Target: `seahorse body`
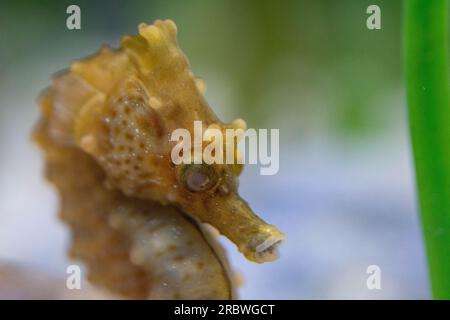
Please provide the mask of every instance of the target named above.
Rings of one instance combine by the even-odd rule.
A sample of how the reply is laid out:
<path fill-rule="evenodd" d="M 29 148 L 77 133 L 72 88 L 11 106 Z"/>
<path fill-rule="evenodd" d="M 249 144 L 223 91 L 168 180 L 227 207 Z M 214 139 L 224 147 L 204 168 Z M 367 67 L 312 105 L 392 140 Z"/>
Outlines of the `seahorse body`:
<path fill-rule="evenodd" d="M 72 255 L 85 261 L 89 268 L 91 280 L 125 296 L 143 298 L 232 298 L 234 291 L 228 266 L 223 251 L 200 223 L 209 223 L 235 243 L 246 257 L 259 263 L 276 259 L 276 248 L 283 238 L 283 234 L 257 217 L 237 192 L 237 178 L 242 168 L 237 164 L 217 164 L 175 165 L 170 157 L 174 142 L 170 140 L 170 133 L 179 128 L 185 128 L 193 132 L 194 120 L 200 120 L 207 128 L 245 128 L 245 122 L 239 119 L 227 125 L 218 120 L 203 98 L 201 81 L 194 78 L 186 58 L 176 44 L 176 26 L 171 20 L 139 25 L 139 35 L 124 38 L 119 50 L 103 48 L 96 55 L 73 63 L 70 69 L 56 76 L 51 87 L 41 95 L 40 102 L 42 117 L 35 131 L 35 138 L 46 153 L 47 178 L 58 188 L 61 198 L 61 218 L 70 225 L 73 235 Z"/>
<path fill-rule="evenodd" d="M 129 298 L 146 299 L 231 299 L 234 295 L 232 277 L 227 260 L 212 237 L 197 223 L 174 207 L 160 205 L 155 202 L 126 197 L 119 191 L 105 188 L 105 173 L 97 163 L 87 154 L 75 146 L 65 145 L 53 140 L 49 133 L 49 121 L 44 112 L 44 116 L 35 130 L 34 137 L 46 154 L 46 176 L 58 189 L 61 200 L 60 217 L 72 228 L 72 243 L 71 256 L 86 263 L 88 268 L 90 281 L 115 293 Z M 40 102 L 43 109 L 52 110 L 52 96 L 48 91 Z"/>

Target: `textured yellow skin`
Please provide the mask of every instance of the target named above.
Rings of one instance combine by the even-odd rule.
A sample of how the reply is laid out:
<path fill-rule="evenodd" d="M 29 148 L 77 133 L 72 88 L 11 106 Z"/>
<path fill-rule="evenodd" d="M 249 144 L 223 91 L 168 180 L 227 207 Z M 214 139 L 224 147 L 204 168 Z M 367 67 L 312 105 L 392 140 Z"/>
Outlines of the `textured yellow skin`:
<path fill-rule="evenodd" d="M 48 91 L 41 99 L 43 116 L 34 132 L 34 138 L 46 153 L 46 177 L 57 187 L 61 201 L 60 217 L 71 227 L 72 235 L 71 257 L 80 259 L 87 265 L 91 282 L 124 297 L 140 299 L 229 299 L 234 297 L 232 276 L 225 256 L 212 237 L 199 225 L 174 207 L 162 206 L 157 203 L 124 196 L 120 191 L 105 188 L 105 174 L 95 160 L 77 147 L 55 142 L 49 134 L 49 116 L 53 110 L 52 93 Z"/>
<path fill-rule="evenodd" d="M 62 218 L 71 225 L 74 235 L 74 255 L 87 261 L 95 281 L 110 286 L 110 276 L 115 276 L 113 270 L 100 266 L 108 260 L 94 256 L 113 243 L 118 251 L 118 260 L 129 268 L 126 276 L 128 280 L 116 286 L 133 287 L 131 290 L 112 288 L 129 296 L 134 295 L 159 298 L 231 298 L 233 289 L 227 271 L 228 265 L 213 238 L 207 235 L 199 223 L 208 223 L 236 244 L 238 248 L 248 259 L 258 262 L 270 261 L 276 258 L 276 247 L 283 238 L 283 234 L 257 217 L 237 192 L 237 175 L 241 172 L 238 165 L 212 165 L 218 178 L 215 188 L 200 192 L 192 192 L 186 188 L 181 173 L 184 165 L 174 165 L 169 157 L 174 144 L 169 138 L 172 131 L 184 127 L 193 133 L 194 120 L 201 120 L 205 128 L 211 126 L 224 130 L 228 128 L 246 128 L 242 119 L 227 125 L 218 120 L 203 98 L 204 84 L 193 77 L 186 58 L 176 44 L 176 26 L 171 20 L 157 21 L 151 26 L 140 24 L 138 36 L 123 38 L 120 49 L 103 48 L 94 56 L 73 63 L 68 71 L 56 77 L 52 86 L 41 96 L 42 119 L 34 136 L 46 152 L 49 179 L 58 187 L 62 198 Z M 199 258 L 199 265 L 207 265 L 209 277 L 198 277 L 194 280 L 178 269 L 183 275 L 183 280 L 175 280 L 169 290 L 155 290 L 162 287 L 154 283 L 166 283 L 168 271 L 163 270 L 174 260 L 191 261 L 194 256 Z M 149 240 L 147 246 L 140 245 L 138 239 L 151 239 L 156 230 L 142 228 L 151 221 L 159 221 L 163 226 L 159 240 Z M 171 225 L 180 231 L 169 246 L 167 240 L 170 236 Z M 171 248 L 156 252 L 154 243 L 164 243 Z M 106 237 L 99 239 L 97 229 L 105 232 Z M 195 243 L 194 249 L 187 248 L 186 243 Z M 98 246 L 98 250 L 92 250 L 91 242 Z M 152 285 L 145 286 L 147 276 Z M 93 239 L 86 236 L 91 231 Z"/>

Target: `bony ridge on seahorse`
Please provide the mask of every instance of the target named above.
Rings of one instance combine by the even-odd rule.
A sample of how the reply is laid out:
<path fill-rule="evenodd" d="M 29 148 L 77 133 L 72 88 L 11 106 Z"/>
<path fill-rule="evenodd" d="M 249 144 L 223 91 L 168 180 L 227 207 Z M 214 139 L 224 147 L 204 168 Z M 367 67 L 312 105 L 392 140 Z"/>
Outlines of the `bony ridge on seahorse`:
<path fill-rule="evenodd" d="M 140 199 L 176 207 L 194 219 L 193 223 L 208 223 L 236 244 L 239 250 L 249 259 L 256 262 L 273 261 L 277 256 L 277 247 L 284 237 L 282 233 L 256 216 L 245 201 L 238 194 L 238 177 L 242 166 L 238 164 L 187 164 L 175 165 L 171 160 L 171 151 L 175 143 L 169 139 L 174 129 L 183 128 L 194 131 L 194 121 L 202 121 L 205 127 L 245 129 L 245 122 L 239 119 L 229 124 L 222 123 L 214 114 L 203 98 L 204 84 L 193 76 L 186 58 L 176 44 L 176 25 L 170 20 L 158 21 L 151 25 L 140 24 L 138 35 L 124 37 L 118 50 L 103 48 L 96 55 L 73 63 L 68 72 L 57 78 L 45 98 L 51 100 L 43 112 L 47 115 L 45 123 L 50 139 L 62 144 L 78 148 L 91 157 L 103 171 L 108 190 L 118 190 L 126 199 Z"/>

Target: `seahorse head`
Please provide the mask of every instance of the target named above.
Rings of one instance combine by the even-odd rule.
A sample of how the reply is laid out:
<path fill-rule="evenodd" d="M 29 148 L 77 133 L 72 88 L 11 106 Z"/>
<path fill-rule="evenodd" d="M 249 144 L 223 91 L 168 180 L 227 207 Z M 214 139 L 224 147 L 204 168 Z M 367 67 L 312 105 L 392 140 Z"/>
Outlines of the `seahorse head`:
<path fill-rule="evenodd" d="M 97 89 L 98 93 L 84 105 L 76 119 L 74 131 L 77 143 L 87 152 L 95 157 L 106 173 L 106 183 L 113 188 L 117 188 L 129 196 L 147 199 L 177 206 L 201 221 L 209 223 L 235 242 L 239 248 L 249 259 L 261 262 L 276 258 L 275 246 L 284 238 L 281 233 L 255 216 L 245 201 L 238 195 L 238 179 L 242 166 L 237 163 L 208 163 L 204 161 L 188 163 L 175 163 L 172 151 L 178 142 L 172 140 L 172 133 L 178 129 L 185 129 L 194 137 L 196 133 L 195 121 L 203 123 L 201 135 L 214 129 L 223 132 L 231 128 L 245 130 L 245 122 L 239 119 L 227 125 L 218 119 L 206 102 L 203 96 L 204 84 L 193 76 L 186 57 L 178 47 L 176 39 L 177 28 L 171 20 L 157 21 L 152 25 L 140 24 L 138 35 L 123 38 L 120 49 L 116 51 L 105 47 L 96 56 L 72 64 L 71 72 L 78 75 Z M 195 150 L 192 144 L 189 152 Z"/>

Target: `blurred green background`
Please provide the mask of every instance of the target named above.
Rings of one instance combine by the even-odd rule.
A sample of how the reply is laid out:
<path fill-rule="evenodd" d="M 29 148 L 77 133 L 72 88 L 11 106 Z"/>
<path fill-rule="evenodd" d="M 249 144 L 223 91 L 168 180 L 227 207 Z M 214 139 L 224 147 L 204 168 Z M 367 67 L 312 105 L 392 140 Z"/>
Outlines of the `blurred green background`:
<path fill-rule="evenodd" d="M 67 231 L 56 220 L 56 197 L 41 179 L 42 160 L 36 148 L 29 143 L 28 135 L 38 115 L 34 99 L 50 82 L 51 74 L 68 66 L 72 60 L 94 53 L 104 43 L 116 48 L 122 35 L 136 33 L 138 23 L 170 18 L 177 23 L 179 45 L 189 58 L 194 73 L 205 80 L 208 87 L 206 98 L 221 119 L 227 121 L 242 116 L 251 128 L 280 128 L 281 162 L 279 175 L 259 177 L 257 169 L 248 166 L 241 181 L 242 191 L 256 212 L 286 232 L 287 240 L 281 251 L 282 258 L 274 264 L 259 266 L 246 261 L 224 240 L 236 269 L 242 272 L 246 280 L 240 296 L 249 298 L 429 298 L 421 237 L 416 214 L 414 189 L 407 134 L 401 63 L 401 1 L 330 1 L 199 1 L 18 1 L 0 3 L 0 142 L 1 146 L 0 219 L 0 259 L 36 268 L 59 277 L 64 276 L 64 250 L 68 240 Z M 379 264 L 384 273 L 383 290 L 371 291 L 365 285 L 366 267 L 371 264 Z M 81 7 L 82 30 L 67 30 L 66 25 L 66 7 L 75 3 Z M 371 3 L 381 7 L 382 30 L 368 30 L 366 9 Z M 41 240 L 31 242 L 21 236 L 27 231 Z"/>
<path fill-rule="evenodd" d="M 123 35 L 136 33 L 138 24 L 144 21 L 148 23 L 161 18 L 171 18 L 178 24 L 180 45 L 189 58 L 194 72 L 207 80 L 211 99 L 226 91 L 227 99 L 215 99 L 210 103 L 227 117 L 242 116 L 252 125 L 262 127 L 280 127 L 288 120 L 293 132 L 307 134 L 316 126 L 322 125 L 342 136 L 360 135 L 383 129 L 392 119 L 392 107 L 378 102 L 380 96 L 387 96 L 401 85 L 400 54 L 400 1 L 376 1 L 382 8 L 382 29 L 374 31 L 366 29 L 366 8 L 374 1 L 266 1 L 107 1 L 19 1 L 1 4 L 0 21 L 2 46 L 1 55 L 1 73 L 4 77 L 19 65 L 31 72 L 44 62 L 53 61 L 56 70 L 65 68 L 74 59 L 93 53 L 104 43 L 116 46 Z M 79 4 L 82 12 L 82 30 L 67 30 L 65 10 L 69 4 Z"/>

